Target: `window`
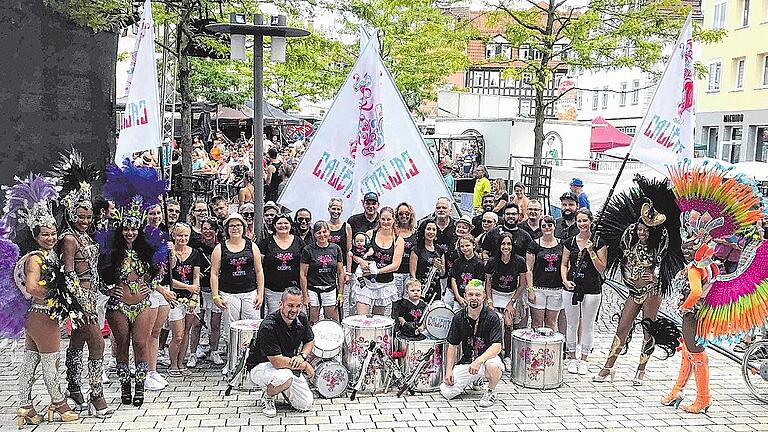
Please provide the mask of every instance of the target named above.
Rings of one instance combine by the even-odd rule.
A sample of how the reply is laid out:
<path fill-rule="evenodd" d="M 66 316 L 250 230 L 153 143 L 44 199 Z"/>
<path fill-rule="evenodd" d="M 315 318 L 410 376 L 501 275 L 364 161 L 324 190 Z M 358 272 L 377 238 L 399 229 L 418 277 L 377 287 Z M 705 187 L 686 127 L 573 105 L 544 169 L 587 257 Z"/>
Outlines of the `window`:
<path fill-rule="evenodd" d="M 755 156 L 754 160 L 757 161 L 764 162 L 768 161 L 768 127 L 758 127 L 757 130 L 756 137 Z"/>
<path fill-rule="evenodd" d="M 723 140 L 723 151 L 722 158 L 728 162 L 733 163 L 738 163 L 740 158 L 740 151 L 742 136 L 742 128 L 735 126 L 727 126 L 725 133 L 727 140 Z"/>
<path fill-rule="evenodd" d="M 708 91 L 712 92 L 720 90 L 721 70 L 722 66 L 720 61 L 709 62 L 708 73 Z"/>
<path fill-rule="evenodd" d="M 640 81 L 638 80 L 633 80 L 632 87 L 631 104 L 634 105 L 638 105 L 639 103 L 639 95 Z"/>
<path fill-rule="evenodd" d="M 707 157 L 713 158 L 717 158 L 718 140 L 719 130 L 717 126 L 707 126 L 703 128 L 703 136 L 706 141 L 707 151 Z"/>
<path fill-rule="evenodd" d="M 582 102 L 583 96 L 582 91 L 578 91 L 577 96 L 577 109 L 580 110 L 582 109 Z"/>
<path fill-rule="evenodd" d="M 500 71 L 490 71 L 489 74 L 489 80 L 490 78 L 489 86 L 492 88 L 498 88 L 499 86 L 500 75 L 501 75 Z"/>
<path fill-rule="evenodd" d="M 608 90 L 608 86 L 604 86 L 603 88 L 602 101 L 602 109 L 606 109 L 608 108 L 609 94 Z"/>
<path fill-rule="evenodd" d="M 501 57 L 505 59 L 511 59 L 511 46 L 503 36 L 498 35 L 490 41 L 486 46 L 486 58 Z"/>
<path fill-rule="evenodd" d="M 626 106 L 626 102 L 627 96 L 626 91 L 627 93 L 627 82 L 622 82 L 620 85 L 619 105 L 621 107 L 622 107 Z"/>
<path fill-rule="evenodd" d="M 518 58 L 523 60 L 527 60 L 528 59 L 529 51 L 529 45 L 521 45 L 518 50 Z"/>
<path fill-rule="evenodd" d="M 532 75 L 529 73 L 523 73 L 521 77 L 521 81 L 522 87 L 530 87 L 530 83 L 532 78 Z"/>
<path fill-rule="evenodd" d="M 741 27 L 745 27 L 749 25 L 749 14 L 750 0 L 742 0 L 742 12 Z"/>
<path fill-rule="evenodd" d="M 735 59 L 735 90 L 739 90 L 743 89 L 744 76 L 745 58 Z"/>
<path fill-rule="evenodd" d="M 762 60 L 763 65 L 762 72 L 762 85 L 764 86 L 768 86 L 768 54 L 764 54 Z"/>
<path fill-rule="evenodd" d="M 712 28 L 715 29 L 720 29 L 725 28 L 726 22 L 726 1 L 720 1 L 714 5 L 713 21 Z"/>
<path fill-rule="evenodd" d="M 530 116 L 530 113 L 532 109 L 532 103 L 530 99 L 522 99 L 520 103 L 520 116 L 526 117 Z"/>
<path fill-rule="evenodd" d="M 599 91 L 593 91 L 592 94 L 592 109 L 597 111 L 598 107 Z"/>

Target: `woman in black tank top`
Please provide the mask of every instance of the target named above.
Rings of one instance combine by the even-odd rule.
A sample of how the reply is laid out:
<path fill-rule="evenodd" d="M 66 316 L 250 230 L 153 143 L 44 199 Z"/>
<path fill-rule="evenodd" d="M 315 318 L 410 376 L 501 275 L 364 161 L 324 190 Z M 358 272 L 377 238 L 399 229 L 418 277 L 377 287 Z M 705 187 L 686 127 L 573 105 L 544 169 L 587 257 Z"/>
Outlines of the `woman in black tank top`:
<path fill-rule="evenodd" d="M 402 261 L 404 242 L 402 238 L 397 237 L 394 227 L 395 215 L 394 210 L 390 207 L 381 208 L 378 230 L 370 231 L 372 254 L 369 260 L 359 263 L 365 274 L 375 275 L 375 282 L 366 281 L 361 288 L 357 298 L 356 310 L 358 314 L 368 314 L 372 306 L 374 314 L 384 314 L 385 308 L 398 298 L 397 287 L 395 286 L 393 273 L 399 268 Z"/>

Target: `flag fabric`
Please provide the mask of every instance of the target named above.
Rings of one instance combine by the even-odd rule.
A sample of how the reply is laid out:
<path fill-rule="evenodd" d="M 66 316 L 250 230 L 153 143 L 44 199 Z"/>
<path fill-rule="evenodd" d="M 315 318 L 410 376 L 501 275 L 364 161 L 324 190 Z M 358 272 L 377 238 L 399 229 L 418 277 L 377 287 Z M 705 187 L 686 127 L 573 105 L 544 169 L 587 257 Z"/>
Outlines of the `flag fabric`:
<path fill-rule="evenodd" d="M 372 34 L 349 74 L 296 169 L 278 200 L 280 204 L 294 211 L 300 208 L 307 208 L 320 220 L 325 216 L 330 198 L 342 198 L 345 217 L 362 211 L 362 198 L 365 193 L 374 192 L 378 194 L 381 205 L 394 207 L 401 202 L 410 202 L 419 217 L 430 214 L 437 198 L 451 196 L 391 76 L 380 58 L 378 38 Z"/>
<path fill-rule="evenodd" d="M 695 112 L 694 64 L 696 45 L 693 40 L 691 16 L 689 15 L 681 31 L 680 36 L 644 117 L 630 147 L 630 155 L 663 174 L 667 175 L 667 167 L 675 165 L 684 158 L 693 159 Z"/>
<path fill-rule="evenodd" d="M 125 157 L 130 157 L 133 153 L 161 146 L 158 84 L 154 45 L 155 41 L 154 27 L 150 0 L 146 0 L 137 38 L 135 50 L 132 54 L 132 61 L 128 71 L 127 96 L 124 114 L 120 127 L 118 142 L 115 155 L 115 161 L 119 166 Z"/>

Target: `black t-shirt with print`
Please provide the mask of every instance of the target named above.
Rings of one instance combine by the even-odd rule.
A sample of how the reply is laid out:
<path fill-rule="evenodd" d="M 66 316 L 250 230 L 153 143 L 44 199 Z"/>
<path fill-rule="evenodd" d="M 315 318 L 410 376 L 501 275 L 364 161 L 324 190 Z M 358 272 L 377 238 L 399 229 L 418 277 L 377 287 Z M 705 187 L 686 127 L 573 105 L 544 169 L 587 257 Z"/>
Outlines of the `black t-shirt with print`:
<path fill-rule="evenodd" d="M 486 274 L 491 274 L 491 286 L 493 290 L 503 293 L 512 293 L 517 289 L 519 281 L 519 277 L 524 277 L 527 269 L 525 260 L 517 255 L 512 254 L 510 261 L 505 263 L 500 257 L 494 257 L 487 262 L 485 268 Z"/>
<path fill-rule="evenodd" d="M 193 248 L 189 256 L 184 260 L 176 259 L 176 264 L 172 270 L 172 276 L 174 280 L 190 285 L 193 283 L 193 275 L 194 267 L 201 268 L 200 256 L 200 252 L 196 249 Z M 174 287 L 172 290 L 176 294 L 177 298 L 192 298 L 193 294 L 189 291 L 184 289 L 178 289 Z"/>
<path fill-rule="evenodd" d="M 597 270 L 589 254 L 586 250 L 581 251 L 582 257 L 580 270 L 576 268 L 580 251 L 576 239 L 576 235 L 564 241 L 564 247 L 569 250 L 569 263 L 568 280 L 572 281 L 576 283 L 576 290 L 585 294 L 600 294 L 602 291 L 602 284 L 603 278 Z M 598 236 L 593 248 L 596 252 L 606 246 L 606 243 Z"/>
<path fill-rule="evenodd" d="M 301 263 L 309 265 L 307 276 L 307 283 L 308 289 L 317 292 L 329 292 L 336 288 L 338 275 L 337 268 L 337 264 L 343 262 L 341 249 L 338 245 L 331 243 L 325 247 L 320 247 L 316 243 L 312 243 L 304 247 L 301 256 Z M 318 289 L 318 287 L 329 287 L 322 289 Z"/>
<path fill-rule="evenodd" d="M 215 246 L 209 246 L 204 243 L 201 243 L 198 249 L 200 253 L 200 287 L 202 292 L 210 293 L 211 291 L 210 285 L 211 269 L 211 257 Z"/>
<path fill-rule="evenodd" d="M 281 316 L 282 311 L 278 310 L 266 316 L 259 326 L 256 337 L 251 340 L 250 351 L 246 363 L 248 370 L 259 364 L 269 361 L 267 357 L 281 355 L 291 358 L 297 355 L 302 345 L 314 340 L 314 336 L 306 315 L 302 313 L 298 314 L 296 318 L 289 326 Z"/>
<path fill-rule="evenodd" d="M 485 267 L 483 264 L 481 259 L 476 255 L 468 260 L 463 254 L 461 254 L 454 263 L 450 274 L 452 279 L 456 281 L 458 291 L 460 296 L 464 295 L 465 288 L 468 282 L 472 279 L 478 279 L 484 282 L 485 276 Z"/>
<path fill-rule="evenodd" d="M 298 286 L 301 255 L 304 248 L 304 244 L 298 236 L 294 236 L 293 241 L 285 250 L 278 246 L 272 235 L 265 237 L 260 246 L 263 258 L 262 266 L 263 268 L 266 288 L 274 292 L 282 292 L 290 286 Z"/>
<path fill-rule="evenodd" d="M 562 280 L 560 272 L 563 248 L 562 244 L 559 242 L 553 247 L 542 247 L 539 240 L 535 240 L 530 243 L 528 253 L 535 255 L 534 266 L 532 270 L 532 282 L 535 287 L 557 288 L 562 286 Z"/>
<path fill-rule="evenodd" d="M 400 273 L 409 274 L 409 265 L 410 255 L 416 247 L 417 235 L 418 234 L 414 233 L 408 237 L 402 237 L 404 241 L 404 246 L 401 264 L 397 271 L 394 273 Z"/>
<path fill-rule="evenodd" d="M 461 344 L 462 350 L 462 356 L 456 364 L 469 364 L 486 351 L 492 344 L 497 343 L 501 344 L 503 337 L 502 324 L 496 312 L 491 310 L 488 306 L 483 305 L 477 321 L 471 319 L 468 314 L 468 308 L 464 308 L 455 314 L 451 323 L 447 339 L 449 344 L 453 345 L 457 345 Z"/>
<path fill-rule="evenodd" d="M 495 256 L 499 249 L 499 242 L 503 233 L 511 233 L 513 240 L 513 251 L 515 254 L 524 258 L 526 254 L 528 246 L 531 241 L 531 237 L 527 231 L 517 228 L 511 230 L 502 224 L 489 231 L 482 243 L 481 249 L 487 251 L 490 257 Z"/>
<path fill-rule="evenodd" d="M 426 303 L 422 300 L 415 304 L 409 299 L 403 299 L 401 302 L 398 314 L 398 318 L 403 318 L 406 324 L 400 327 L 400 335 L 407 338 L 412 338 L 416 337 L 415 328 L 417 327 L 416 323 L 421 320 L 426 308 Z"/>

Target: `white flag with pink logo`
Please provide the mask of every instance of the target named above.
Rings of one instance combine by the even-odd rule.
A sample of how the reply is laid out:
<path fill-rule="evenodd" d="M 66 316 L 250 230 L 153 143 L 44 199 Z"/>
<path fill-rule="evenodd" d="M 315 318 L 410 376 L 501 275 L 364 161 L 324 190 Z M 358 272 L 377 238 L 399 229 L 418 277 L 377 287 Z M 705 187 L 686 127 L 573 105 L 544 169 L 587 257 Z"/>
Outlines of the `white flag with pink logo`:
<path fill-rule="evenodd" d="M 118 142 L 115 155 L 115 163 L 121 165 L 124 158 L 129 157 L 134 153 L 145 150 L 161 147 L 158 84 L 155 55 L 155 37 L 150 0 L 146 0 L 141 21 L 138 23 L 139 29 L 135 50 L 132 54 L 132 62 L 128 72 L 127 95 L 124 114 L 120 127 Z"/>
<path fill-rule="evenodd" d="M 695 116 L 694 62 L 696 45 L 693 40 L 691 18 L 689 14 L 678 40 L 646 113 L 633 139 L 629 154 L 665 175 L 669 172 L 667 167 L 674 165 L 685 158 L 693 159 Z"/>
<path fill-rule="evenodd" d="M 343 199 L 345 217 L 362 211 L 361 199 L 366 192 L 378 193 L 381 205 L 394 207 L 401 202 L 411 203 L 419 218 L 433 212 L 437 198 L 451 196 L 392 78 L 380 58 L 377 37 L 371 36 L 318 129 L 295 171 L 278 200 L 280 204 L 294 211 L 304 207 L 312 211 L 314 221 L 327 218 L 328 201 L 332 198 Z"/>

